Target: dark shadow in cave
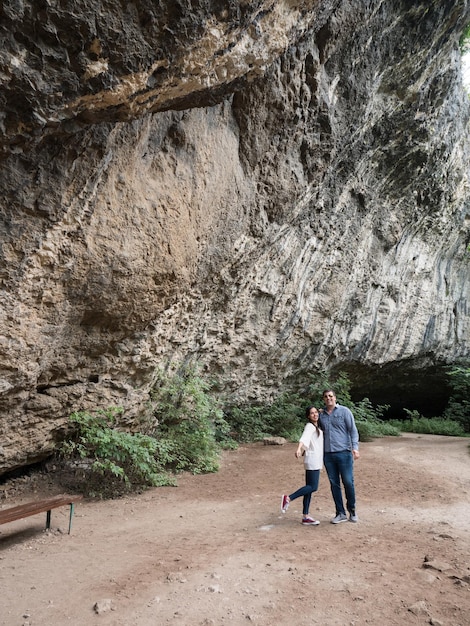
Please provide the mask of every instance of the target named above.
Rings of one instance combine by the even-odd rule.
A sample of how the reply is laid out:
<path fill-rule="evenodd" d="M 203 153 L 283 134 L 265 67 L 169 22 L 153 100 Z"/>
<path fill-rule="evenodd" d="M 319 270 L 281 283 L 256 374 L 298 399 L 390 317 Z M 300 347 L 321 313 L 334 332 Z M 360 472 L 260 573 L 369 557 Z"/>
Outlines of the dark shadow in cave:
<path fill-rule="evenodd" d="M 351 396 L 354 402 L 358 402 L 364 398 L 368 398 L 374 406 L 379 405 L 390 405 L 388 411 L 384 414 L 384 418 L 402 419 L 408 417 L 404 409 L 415 410 L 425 417 L 438 417 L 442 415 L 447 406 L 451 391 L 448 373 L 449 367 L 444 365 L 434 366 L 429 366 L 419 369 L 414 365 L 401 362 L 387 365 L 371 367 L 359 364 L 349 365 L 343 365 L 339 370 L 347 374 L 351 382 Z"/>

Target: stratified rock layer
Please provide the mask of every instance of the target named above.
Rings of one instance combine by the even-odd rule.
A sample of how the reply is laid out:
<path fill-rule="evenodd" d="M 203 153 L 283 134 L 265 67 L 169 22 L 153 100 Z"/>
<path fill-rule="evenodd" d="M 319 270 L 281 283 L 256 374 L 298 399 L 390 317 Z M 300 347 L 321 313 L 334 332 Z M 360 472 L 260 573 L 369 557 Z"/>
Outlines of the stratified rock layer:
<path fill-rule="evenodd" d="M 470 17 L 468 2 L 331 1 L 289 2 L 140 2 L 132 4 L 90 2 L 46 3 L 9 0 L 1 7 L 1 190 L 0 472 L 44 458 L 61 435 L 71 411 L 123 405 L 129 422 L 145 413 L 155 368 L 196 357 L 238 402 L 264 400 L 291 384 L 301 386 L 318 369 L 347 370 L 358 390 L 377 400 L 436 406 L 445 396 L 443 367 L 469 359 L 469 193 L 468 98 L 462 87 L 458 40 Z"/>

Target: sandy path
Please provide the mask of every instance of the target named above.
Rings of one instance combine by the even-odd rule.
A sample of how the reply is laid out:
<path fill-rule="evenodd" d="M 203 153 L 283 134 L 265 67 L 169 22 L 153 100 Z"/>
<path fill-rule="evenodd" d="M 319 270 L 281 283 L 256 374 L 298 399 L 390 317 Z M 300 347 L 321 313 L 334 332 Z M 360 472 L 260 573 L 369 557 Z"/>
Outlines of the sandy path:
<path fill-rule="evenodd" d="M 385 625 L 431 624 L 449 626 L 470 625 L 470 439 L 408 435 L 363 443 L 355 471 L 360 523 L 329 524 L 334 511 L 327 478 L 324 472 L 311 511 L 322 522 L 317 528 L 300 525 L 301 500 L 294 501 L 284 516 L 279 511 L 280 495 L 301 486 L 303 478 L 303 464 L 294 458 L 295 444 L 280 446 L 249 445 L 223 454 L 221 470 L 217 474 L 180 477 L 178 488 L 151 489 L 143 494 L 109 502 L 90 501 L 77 504 L 71 536 L 67 535 L 67 507 L 52 513 L 52 531 L 43 531 L 45 514 L 0 527 L 1 626 L 93 626 L 132 626 L 226 624 L 356 626 L 364 624 Z M 3 507 L 40 494 L 26 494 L 2 502 Z M 102 609 L 98 615 L 93 608 L 97 601 Z"/>

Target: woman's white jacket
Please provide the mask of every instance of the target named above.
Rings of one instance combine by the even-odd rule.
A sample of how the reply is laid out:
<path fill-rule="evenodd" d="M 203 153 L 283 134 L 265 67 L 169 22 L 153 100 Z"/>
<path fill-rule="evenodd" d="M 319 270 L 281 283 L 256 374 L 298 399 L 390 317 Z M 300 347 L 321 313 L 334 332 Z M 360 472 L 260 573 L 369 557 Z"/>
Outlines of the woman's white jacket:
<path fill-rule="evenodd" d="M 305 426 L 303 433 L 299 441 L 302 443 L 305 448 L 304 463 L 305 469 L 312 470 L 318 470 L 322 468 L 323 464 L 323 433 L 320 429 L 315 427 L 312 423 L 308 422 Z"/>

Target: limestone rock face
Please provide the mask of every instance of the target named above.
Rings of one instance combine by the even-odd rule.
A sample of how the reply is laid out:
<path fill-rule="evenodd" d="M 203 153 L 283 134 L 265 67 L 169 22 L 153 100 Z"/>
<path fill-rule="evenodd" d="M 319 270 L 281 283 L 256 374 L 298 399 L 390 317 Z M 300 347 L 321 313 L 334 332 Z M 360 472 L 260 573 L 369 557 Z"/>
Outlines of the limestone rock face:
<path fill-rule="evenodd" d="M 0 10 L 1 242 L 0 265 L 0 473 L 48 456 L 72 411 L 122 405 L 129 423 L 145 414 L 156 368 L 191 358 L 199 360 L 239 402 L 265 400 L 289 384 L 301 385 L 318 369 L 347 371 L 359 391 L 380 401 L 439 403 L 443 396 L 443 366 L 467 361 L 470 354 L 468 303 L 470 262 L 468 100 L 461 81 L 459 38 L 470 17 L 467 0 L 406 2 L 349 0 L 192 2 L 143 0 L 135 3 L 5 0 Z"/>

